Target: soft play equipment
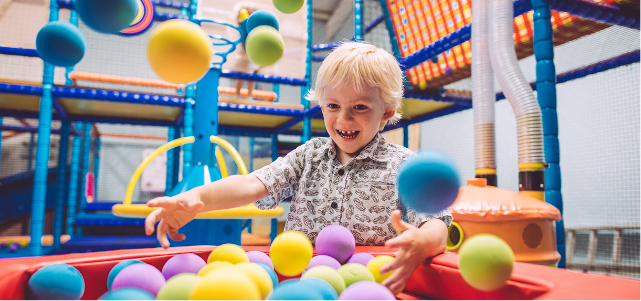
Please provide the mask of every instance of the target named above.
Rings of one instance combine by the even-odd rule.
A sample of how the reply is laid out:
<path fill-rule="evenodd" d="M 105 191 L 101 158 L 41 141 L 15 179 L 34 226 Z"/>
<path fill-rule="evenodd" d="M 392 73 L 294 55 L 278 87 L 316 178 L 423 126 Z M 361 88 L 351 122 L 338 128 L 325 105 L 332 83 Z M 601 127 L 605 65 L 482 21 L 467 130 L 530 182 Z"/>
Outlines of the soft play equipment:
<path fill-rule="evenodd" d="M 84 56 L 86 45 L 86 40 L 83 33 L 77 27 L 66 21 L 55 21 L 48 23 L 40 29 L 36 38 L 36 50 L 38 54 L 43 60 L 56 66 L 67 67 L 77 64 Z"/>
<path fill-rule="evenodd" d="M 99 32 L 115 34 L 129 27 L 135 20 L 139 14 L 139 5 L 137 0 L 112 0 L 108 1 L 98 0 L 76 0 L 74 6 L 81 18 L 89 27 Z"/>

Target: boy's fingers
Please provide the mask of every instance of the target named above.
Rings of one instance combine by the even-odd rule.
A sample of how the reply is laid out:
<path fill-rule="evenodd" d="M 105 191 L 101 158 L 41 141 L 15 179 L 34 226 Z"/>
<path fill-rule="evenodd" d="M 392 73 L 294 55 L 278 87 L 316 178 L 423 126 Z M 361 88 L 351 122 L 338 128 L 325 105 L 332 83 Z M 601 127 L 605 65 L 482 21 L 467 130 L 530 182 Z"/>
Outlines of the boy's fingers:
<path fill-rule="evenodd" d="M 162 208 L 158 208 L 148 215 L 145 220 L 145 232 L 147 236 L 151 235 L 154 231 L 154 227 L 156 222 L 161 219 L 162 214 L 164 209 Z"/>
<path fill-rule="evenodd" d="M 157 234 L 157 238 L 163 248 L 165 249 L 169 248 L 169 242 L 167 236 L 168 229 L 163 220 L 158 225 Z"/>
<path fill-rule="evenodd" d="M 412 242 L 410 238 L 401 235 L 401 236 L 395 238 L 390 240 L 385 243 L 385 246 L 389 248 L 400 248 L 405 247 L 411 244 Z"/>
<path fill-rule="evenodd" d="M 398 269 L 393 275 L 386 279 L 385 284 L 384 285 L 388 287 L 389 290 L 393 292 L 397 292 L 401 290 L 412 273 L 411 271 L 405 271 L 405 269 Z"/>
<path fill-rule="evenodd" d="M 175 241 L 181 241 L 185 239 L 187 237 L 183 234 L 177 233 L 177 230 L 172 230 L 168 232 L 170 238 Z"/>
<path fill-rule="evenodd" d="M 405 262 L 407 258 L 407 253 L 402 251 L 400 252 L 399 252 L 394 260 L 389 262 L 381 267 L 378 271 L 382 274 L 388 273 L 390 271 L 400 268 Z"/>
<path fill-rule="evenodd" d="M 391 223 L 393 227 L 399 235 L 403 233 L 405 231 L 409 229 L 413 228 L 413 226 L 405 222 L 401 219 L 401 211 L 399 210 L 395 210 L 392 212 L 391 219 Z"/>
<path fill-rule="evenodd" d="M 174 205 L 172 201 L 172 197 L 158 197 L 147 202 L 147 206 L 152 207 L 165 207 Z"/>

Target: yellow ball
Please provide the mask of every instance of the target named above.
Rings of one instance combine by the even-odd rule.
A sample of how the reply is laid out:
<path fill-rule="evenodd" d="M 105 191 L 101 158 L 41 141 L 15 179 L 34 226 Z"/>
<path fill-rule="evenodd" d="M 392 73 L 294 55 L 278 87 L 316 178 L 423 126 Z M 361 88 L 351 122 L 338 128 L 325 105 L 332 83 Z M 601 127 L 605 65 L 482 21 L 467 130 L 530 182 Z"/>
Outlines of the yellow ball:
<path fill-rule="evenodd" d="M 271 246 L 270 251 L 270 256 L 274 265 L 274 269 L 282 275 L 287 276 L 294 276 L 299 274 L 308 266 L 313 254 L 313 250 L 311 242 L 304 234 L 294 231 L 287 231 L 276 237 Z"/>
<path fill-rule="evenodd" d="M 203 277 L 205 276 L 213 271 L 214 271 L 221 268 L 229 267 L 233 267 L 233 264 L 230 263 L 225 261 L 212 261 L 198 271 L 197 275 Z"/>
<path fill-rule="evenodd" d="M 371 272 L 374 277 L 376 282 L 380 283 L 387 278 L 392 275 L 393 271 L 383 274 L 380 273 L 380 268 L 389 262 L 393 261 L 394 257 L 387 255 L 378 256 L 371 260 L 369 262 L 366 266 Z"/>
<path fill-rule="evenodd" d="M 216 270 L 201 278 L 194 286 L 189 298 L 191 300 L 261 300 L 261 294 L 257 286 L 251 278 L 245 273 L 234 267 L 228 267 Z"/>
<path fill-rule="evenodd" d="M 218 247 L 211 252 L 208 258 L 208 263 L 215 261 L 226 261 L 235 264 L 243 262 L 249 262 L 249 259 L 245 251 L 240 247 L 236 245 L 230 244 L 225 244 Z"/>
<path fill-rule="evenodd" d="M 147 50 L 148 60 L 153 70 L 163 79 L 169 82 L 180 84 L 184 84 L 195 81 L 202 77 L 208 71 L 211 58 L 212 46 L 208 36 L 201 27 L 191 22 L 184 20 L 169 20 L 159 25 L 151 32 Z"/>
<path fill-rule="evenodd" d="M 270 276 L 265 269 L 260 266 L 253 263 L 240 263 L 234 266 L 234 267 L 248 275 L 254 282 L 257 286 L 259 290 L 261 295 L 261 299 L 265 299 L 269 293 L 273 290 L 273 284 Z"/>

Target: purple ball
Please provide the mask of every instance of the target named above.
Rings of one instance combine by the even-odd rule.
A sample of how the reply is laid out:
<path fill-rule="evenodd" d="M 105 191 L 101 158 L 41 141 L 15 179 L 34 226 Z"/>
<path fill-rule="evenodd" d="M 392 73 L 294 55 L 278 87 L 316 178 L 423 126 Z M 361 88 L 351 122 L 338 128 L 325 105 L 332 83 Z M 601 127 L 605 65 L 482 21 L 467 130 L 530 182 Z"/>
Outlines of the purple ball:
<path fill-rule="evenodd" d="M 453 74 L 453 70 L 452 68 L 448 66 L 448 67 L 445 68 L 445 74 L 449 76 Z"/>
<path fill-rule="evenodd" d="M 153 266 L 144 263 L 142 264 L 133 264 L 126 267 L 114 278 L 111 288 L 113 290 L 125 287 L 134 287 L 142 289 L 156 296 L 161 287 L 166 283 L 165 278 L 161 272 Z"/>
<path fill-rule="evenodd" d="M 351 285 L 344 290 L 340 296 L 338 300 L 396 300 L 395 295 L 386 287 L 378 283 L 370 281 L 361 281 Z"/>
<path fill-rule="evenodd" d="M 362 253 L 357 253 L 352 256 L 347 262 L 348 263 L 357 263 L 367 266 L 370 260 L 374 259 L 374 256 L 368 253 L 366 253 L 360 252 Z"/>
<path fill-rule="evenodd" d="M 318 255 L 327 255 L 332 257 L 340 263 L 344 263 L 353 255 L 355 248 L 355 240 L 353 234 L 346 228 L 340 225 L 330 225 L 321 230 L 316 239 L 316 250 Z"/>
<path fill-rule="evenodd" d="M 341 265 L 337 260 L 330 256 L 324 255 L 317 255 L 310 260 L 310 262 L 306 268 L 304 272 L 315 266 L 323 265 L 328 266 L 336 270 L 338 270 L 341 266 Z"/>
<path fill-rule="evenodd" d="M 18 244 L 13 244 L 11 245 L 10 245 L 8 249 L 10 253 L 11 252 L 16 252 L 18 250 L 19 246 Z"/>
<path fill-rule="evenodd" d="M 0 249 L 3 249 L 7 247 L 8 246 L 6 242 L 2 242 L 1 244 L 0 242 Z"/>
<path fill-rule="evenodd" d="M 250 262 L 257 263 L 262 263 L 267 265 L 271 267 L 273 271 L 274 267 L 270 257 L 266 254 L 260 251 L 248 251 L 246 253 L 248 257 Z"/>
<path fill-rule="evenodd" d="M 199 256 L 195 254 L 191 253 L 185 253 L 174 256 L 168 260 L 165 264 L 162 269 L 162 273 L 165 279 L 168 280 L 172 277 L 179 274 L 184 273 L 192 273 L 197 274 L 199 270 L 203 268 L 206 264 L 205 260 Z"/>

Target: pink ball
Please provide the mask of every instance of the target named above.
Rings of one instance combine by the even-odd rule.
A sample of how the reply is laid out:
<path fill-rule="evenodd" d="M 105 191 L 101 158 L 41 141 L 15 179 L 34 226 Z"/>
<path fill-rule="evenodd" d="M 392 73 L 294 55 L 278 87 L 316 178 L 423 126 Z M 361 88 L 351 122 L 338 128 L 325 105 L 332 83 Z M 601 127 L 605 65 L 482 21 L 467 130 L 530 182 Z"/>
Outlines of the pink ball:
<path fill-rule="evenodd" d="M 348 263 L 357 263 L 367 266 L 370 260 L 374 259 L 374 256 L 368 253 L 366 253 L 360 252 L 362 253 L 357 253 L 352 256 L 347 262 Z"/>
<path fill-rule="evenodd" d="M 119 288 L 128 287 L 133 287 L 142 289 L 150 293 L 155 296 L 166 281 L 162 273 L 153 266 L 143 263 L 139 263 L 130 265 L 121 270 L 114 279 L 110 290 L 115 290 Z"/>
<path fill-rule="evenodd" d="M 353 234 L 346 228 L 340 225 L 330 225 L 321 230 L 316 239 L 316 250 L 318 255 L 327 255 L 332 257 L 340 263 L 344 263 L 353 255 L 355 248 L 355 240 Z"/>
<path fill-rule="evenodd" d="M 351 285 L 344 290 L 340 296 L 338 300 L 396 300 L 396 298 L 392 292 L 386 287 L 378 283 L 370 281 L 361 281 Z"/>
<path fill-rule="evenodd" d="M 197 274 L 200 269 L 204 267 L 206 263 L 204 259 L 197 255 L 192 253 L 187 253 L 174 256 L 168 260 L 165 264 L 162 269 L 162 273 L 165 279 L 168 280 L 172 277 L 179 274 L 184 273 L 192 273 Z"/>
<path fill-rule="evenodd" d="M 270 257 L 266 254 L 260 251 L 248 251 L 246 253 L 248 257 L 250 262 L 257 263 L 263 263 L 271 267 L 273 271 L 274 267 Z"/>
<path fill-rule="evenodd" d="M 319 255 L 314 257 L 313 257 L 305 270 L 306 271 L 313 267 L 320 265 L 325 265 L 337 270 L 341 267 L 341 265 L 337 260 L 330 256 L 324 255 Z"/>

